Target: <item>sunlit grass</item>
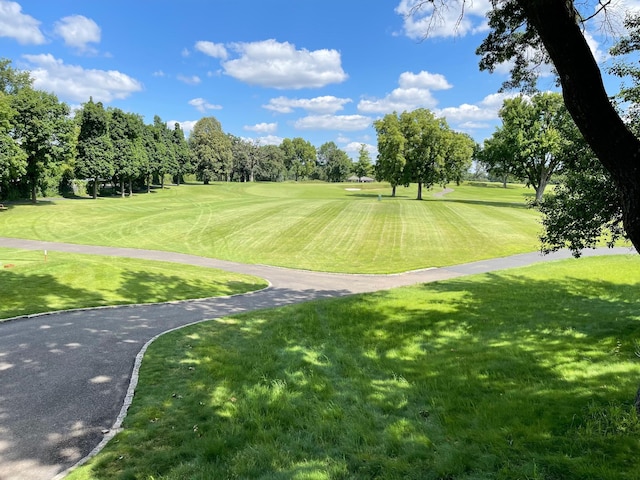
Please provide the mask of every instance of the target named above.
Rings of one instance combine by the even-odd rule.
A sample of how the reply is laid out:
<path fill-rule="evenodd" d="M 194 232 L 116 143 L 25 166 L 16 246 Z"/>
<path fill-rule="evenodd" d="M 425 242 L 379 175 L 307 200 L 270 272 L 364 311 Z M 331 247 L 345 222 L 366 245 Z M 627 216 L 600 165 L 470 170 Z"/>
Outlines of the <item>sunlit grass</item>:
<path fill-rule="evenodd" d="M 185 265 L 92 255 L 80 255 L 49 251 L 45 260 L 44 252 L 0 248 L 0 319 L 23 315 L 75 308 L 140 303 L 149 303 L 238 294 L 266 287 L 266 282 L 256 277 Z"/>
<path fill-rule="evenodd" d="M 640 377 L 640 361 L 636 355 L 640 338 L 640 256 L 618 256 L 571 260 L 395 290 L 245 314 L 202 324 L 163 336 L 151 346 L 145 358 L 136 395 L 122 433 L 118 434 L 101 454 L 71 475 L 71 479 L 221 479 L 225 478 L 296 479 L 638 479 L 640 425 L 632 404 Z"/>
<path fill-rule="evenodd" d="M 525 206 L 531 190 L 513 185 L 507 189 L 468 184 L 453 187 L 455 191 L 442 197 L 432 196 L 440 187 L 425 193 L 425 201 L 415 201 L 416 188 L 398 188 L 397 198 L 390 198 L 390 187 L 384 184 L 264 183 L 248 184 L 220 183 L 211 185 L 184 185 L 128 198 L 115 198 L 59 200 L 32 205 L 15 205 L 0 214 L 0 236 L 90 244 L 166 250 L 249 263 L 256 263 L 336 272 L 389 273 L 428 267 L 449 265 L 537 250 L 540 246 L 537 237 L 540 230 L 537 213 Z"/>

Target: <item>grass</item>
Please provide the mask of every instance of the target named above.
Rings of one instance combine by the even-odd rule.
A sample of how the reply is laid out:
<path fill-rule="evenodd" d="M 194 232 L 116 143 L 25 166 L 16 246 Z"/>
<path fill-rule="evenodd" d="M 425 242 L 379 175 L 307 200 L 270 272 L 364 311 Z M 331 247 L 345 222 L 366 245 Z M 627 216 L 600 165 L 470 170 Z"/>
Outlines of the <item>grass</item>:
<path fill-rule="evenodd" d="M 164 262 L 157 262 L 92 255 L 80 255 L 49 251 L 45 262 L 43 252 L 39 252 L 0 248 L 0 286 L 0 319 L 21 315 L 76 308 L 139 303 L 150 303 L 238 294 L 266 287 L 266 281 L 247 275 L 242 275 L 210 269 Z"/>
<path fill-rule="evenodd" d="M 143 364 L 138 388 L 123 430 L 97 457 L 70 475 L 69 480 L 128 479 L 458 479 L 570 479 L 629 480 L 638 478 L 640 423 L 631 404 L 640 378 L 640 362 L 636 354 L 640 340 L 640 256 L 619 256 L 570 260 L 406 288 L 245 314 L 194 326 L 163 336 L 149 348 Z"/>
<path fill-rule="evenodd" d="M 390 188 L 384 184 L 353 184 L 295 183 L 275 184 L 220 183 L 211 185 L 184 185 L 130 198 L 68 199 L 44 201 L 36 205 L 12 205 L 9 210 L 0 214 L 0 236 L 90 244 L 167 250 L 248 263 L 256 263 L 334 272 L 389 273 L 428 267 L 450 265 L 538 250 L 539 214 L 524 205 L 532 190 L 513 185 L 506 189 L 484 184 L 465 184 L 453 187 L 455 191 L 442 197 L 434 197 L 427 191 L 423 202 L 415 201 L 415 187 L 398 189 L 398 198 L 390 198 Z"/>

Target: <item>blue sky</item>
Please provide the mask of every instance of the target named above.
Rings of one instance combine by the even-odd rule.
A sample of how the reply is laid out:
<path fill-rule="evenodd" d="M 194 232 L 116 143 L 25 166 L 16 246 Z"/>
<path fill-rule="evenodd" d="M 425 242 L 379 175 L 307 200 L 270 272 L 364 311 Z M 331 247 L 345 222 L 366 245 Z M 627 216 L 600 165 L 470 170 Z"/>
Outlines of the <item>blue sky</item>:
<path fill-rule="evenodd" d="M 83 1 L 79 0 L 0 0 L 0 56 L 11 59 L 15 68 L 31 71 L 37 88 L 53 92 L 74 108 L 90 99 L 142 115 L 148 124 L 156 114 L 169 123 L 180 122 L 187 134 L 198 119 L 212 115 L 220 121 L 225 132 L 264 143 L 279 144 L 283 138 L 304 137 L 316 146 L 331 140 L 355 158 L 362 143 L 368 145 L 375 159 L 376 136 L 371 122 L 387 113 L 425 107 L 446 118 L 453 128 L 471 134 L 479 143 L 493 132 L 505 94 L 497 93 L 506 76 L 506 66 L 493 74 L 479 71 L 475 50 L 485 36 L 489 0 L 476 0 L 467 4 L 465 17 L 459 22 L 459 9 L 453 7 L 433 23 L 428 10 L 407 17 L 416 0 L 180 0 Z M 599 61 L 606 62 L 601 38 L 589 32 L 589 41 Z M 553 77 L 543 77 L 542 88 L 554 89 Z M 431 24 L 428 39 L 423 37 Z"/>

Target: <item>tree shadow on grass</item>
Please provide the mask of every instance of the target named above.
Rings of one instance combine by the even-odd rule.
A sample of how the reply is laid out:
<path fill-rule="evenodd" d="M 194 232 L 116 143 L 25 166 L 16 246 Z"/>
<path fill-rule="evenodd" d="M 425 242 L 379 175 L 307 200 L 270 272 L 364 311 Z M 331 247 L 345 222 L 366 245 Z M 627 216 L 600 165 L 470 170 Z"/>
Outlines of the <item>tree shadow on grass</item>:
<path fill-rule="evenodd" d="M 259 290 L 267 285 L 263 282 L 239 281 L 217 282 L 192 278 L 188 280 L 177 276 L 139 271 L 122 273 L 122 283 L 117 292 L 124 298 L 131 299 L 131 303 L 144 303 L 206 298 L 233 295 Z"/>
<path fill-rule="evenodd" d="M 483 281 L 451 281 L 241 315 L 221 322 L 211 322 L 163 337 L 149 350 L 142 373 L 142 383 L 128 419 L 130 430 L 94 469 L 95 478 L 109 478 L 120 465 L 118 448 L 124 448 L 131 459 L 144 455 L 150 460 L 136 475 L 166 475 L 187 464 L 217 466 L 210 474 L 287 478 L 305 465 L 319 475 L 335 469 L 337 478 L 495 478 L 636 479 L 640 426 L 630 413 L 640 370 L 634 359 L 634 339 L 640 338 L 640 310 L 637 298 L 638 285 L 621 285 L 581 279 L 539 280 L 513 275 L 487 275 Z"/>
<path fill-rule="evenodd" d="M 2 307 L 1 318 L 8 318 L 18 316 L 88 306 L 105 305 L 105 299 L 99 294 L 89 288 L 74 288 L 60 283 L 54 276 L 47 274 L 26 274 L 14 271 L 10 268 L 4 268 L 0 273 L 0 303 Z"/>

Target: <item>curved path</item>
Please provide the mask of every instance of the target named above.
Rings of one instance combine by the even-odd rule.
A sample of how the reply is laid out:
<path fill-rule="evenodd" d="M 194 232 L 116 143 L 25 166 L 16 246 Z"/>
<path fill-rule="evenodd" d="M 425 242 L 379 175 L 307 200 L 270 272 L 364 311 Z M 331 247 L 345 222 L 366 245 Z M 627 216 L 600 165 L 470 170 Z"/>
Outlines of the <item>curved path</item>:
<path fill-rule="evenodd" d="M 177 262 L 250 274 L 267 279 L 271 287 L 261 291 L 238 296 L 160 304 L 102 308 L 54 313 L 0 323 L 0 480 L 48 480 L 64 472 L 92 452 L 105 436 L 109 437 L 125 403 L 132 397 L 127 394 L 137 356 L 153 338 L 166 331 L 197 322 L 241 312 L 301 302 L 319 298 L 336 297 L 458 277 L 569 257 L 567 251 L 545 256 L 533 253 L 442 268 L 427 269 L 392 275 L 364 275 L 334 274 L 237 263 L 167 252 L 0 238 L 0 247 L 108 255 Z M 630 253 L 629 248 L 601 250 L 584 254 L 609 254 Z"/>

